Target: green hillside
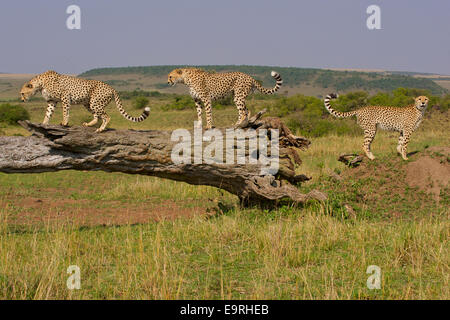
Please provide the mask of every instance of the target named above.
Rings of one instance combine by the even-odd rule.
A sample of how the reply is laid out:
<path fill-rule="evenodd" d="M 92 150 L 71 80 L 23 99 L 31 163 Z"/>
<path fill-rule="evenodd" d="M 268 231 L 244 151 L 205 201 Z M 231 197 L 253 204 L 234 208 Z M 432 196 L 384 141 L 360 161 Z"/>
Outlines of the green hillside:
<path fill-rule="evenodd" d="M 413 77 L 408 75 L 401 74 L 374 72 L 338 71 L 321 69 L 305 68 L 262 66 L 230 65 L 211 65 L 209 66 L 198 66 L 204 69 L 210 71 L 222 72 L 227 71 L 240 71 L 251 75 L 265 83 L 271 83 L 273 80 L 270 75 L 271 70 L 276 70 L 282 75 L 285 86 L 292 88 L 302 86 L 308 86 L 323 89 L 329 88 L 340 92 L 352 90 L 379 91 L 391 91 L 399 87 L 424 89 L 428 90 L 432 93 L 438 95 L 446 93 L 448 90 L 440 86 L 430 79 Z M 87 71 L 81 74 L 82 77 L 103 76 L 116 76 L 129 74 L 133 74 L 148 77 L 165 77 L 169 72 L 175 68 L 187 66 L 175 65 L 168 65 L 164 66 L 150 66 L 128 67 L 106 68 L 98 68 Z"/>

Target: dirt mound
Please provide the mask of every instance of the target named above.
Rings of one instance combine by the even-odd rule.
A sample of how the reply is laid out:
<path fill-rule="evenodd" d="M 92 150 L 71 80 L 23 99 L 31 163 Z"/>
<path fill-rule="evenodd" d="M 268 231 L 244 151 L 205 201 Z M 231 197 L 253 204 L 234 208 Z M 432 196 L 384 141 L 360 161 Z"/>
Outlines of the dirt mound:
<path fill-rule="evenodd" d="M 338 198 L 339 202 L 349 204 L 361 214 L 380 214 L 387 217 L 411 216 L 426 215 L 445 212 L 449 199 L 448 195 L 450 175 L 450 147 L 434 147 L 409 155 L 410 161 L 405 161 L 398 157 L 381 157 L 372 162 L 365 158 L 359 167 L 346 169 L 338 179 L 331 179 L 331 192 Z"/>
<path fill-rule="evenodd" d="M 450 156 L 450 147 L 434 147 L 427 150 L 426 154 L 419 156 L 417 160 L 411 162 L 406 165 L 406 182 L 411 187 L 417 187 L 424 192 L 432 194 L 434 199 L 439 202 L 440 198 L 440 194 L 442 189 L 447 187 L 450 179 L 450 166 L 449 162 Z"/>

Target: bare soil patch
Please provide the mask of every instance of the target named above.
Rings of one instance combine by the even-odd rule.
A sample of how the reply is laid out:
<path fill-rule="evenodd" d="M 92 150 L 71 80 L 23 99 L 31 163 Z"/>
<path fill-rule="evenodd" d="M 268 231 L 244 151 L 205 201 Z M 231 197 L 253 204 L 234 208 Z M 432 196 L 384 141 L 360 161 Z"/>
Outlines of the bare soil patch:
<path fill-rule="evenodd" d="M 417 187 L 429 194 L 433 195 L 434 200 L 439 201 L 441 190 L 447 188 L 450 178 L 450 165 L 449 161 L 450 151 L 450 147 L 434 147 L 427 150 L 427 154 L 420 157 L 416 160 L 407 164 L 406 169 L 406 181 L 409 186 L 413 187 Z"/>
<path fill-rule="evenodd" d="M 10 197 L 0 201 L 0 209 L 7 207 L 11 213 L 7 218 L 9 224 L 23 225 L 68 224 L 79 226 L 116 225 L 137 224 L 165 220 L 172 220 L 181 217 L 189 218 L 193 216 L 206 214 L 206 207 L 184 207 L 170 200 L 165 200 L 159 203 L 152 202 L 136 203 L 129 204 L 118 201 L 100 201 L 81 199 L 76 200 L 72 199 L 61 199 L 39 198 L 27 197 L 23 198 L 15 197 Z"/>

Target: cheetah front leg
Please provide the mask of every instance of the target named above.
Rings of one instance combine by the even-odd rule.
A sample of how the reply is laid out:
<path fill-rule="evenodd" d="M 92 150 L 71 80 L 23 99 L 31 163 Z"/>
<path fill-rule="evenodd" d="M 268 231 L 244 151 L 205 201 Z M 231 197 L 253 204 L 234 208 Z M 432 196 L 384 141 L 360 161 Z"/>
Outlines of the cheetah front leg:
<path fill-rule="evenodd" d="M 201 128 L 202 126 L 202 104 L 200 99 L 194 99 L 195 104 L 198 118 L 198 121 L 196 126 L 197 128 Z"/>
<path fill-rule="evenodd" d="M 370 130 L 365 130 L 364 133 L 364 140 L 363 149 L 370 160 L 374 160 L 376 158 L 375 157 L 372 153 L 370 147 L 371 149 L 371 143 L 373 142 L 376 132 L 376 127 Z"/>
<path fill-rule="evenodd" d="M 56 103 L 54 102 L 48 102 L 48 105 L 45 117 L 44 116 L 43 124 L 47 125 L 49 123 L 50 119 L 52 116 L 56 106 Z"/>

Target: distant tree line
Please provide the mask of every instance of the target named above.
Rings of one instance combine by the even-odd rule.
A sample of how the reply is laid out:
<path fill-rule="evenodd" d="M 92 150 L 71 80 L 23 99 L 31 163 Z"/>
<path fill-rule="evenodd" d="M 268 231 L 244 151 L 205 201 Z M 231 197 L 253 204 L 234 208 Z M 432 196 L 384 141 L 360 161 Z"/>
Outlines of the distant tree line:
<path fill-rule="evenodd" d="M 291 87 L 303 85 L 312 84 L 324 88 L 332 88 L 338 91 L 359 90 L 363 90 L 370 91 L 374 90 L 391 91 L 399 87 L 420 88 L 428 90 L 433 94 L 443 94 L 448 93 L 446 89 L 440 86 L 430 79 L 413 77 L 406 73 L 399 72 L 390 74 L 371 72 L 341 71 L 306 68 L 263 66 L 231 65 L 211 65 L 207 66 L 197 66 L 208 71 L 213 72 L 240 71 L 253 76 L 258 80 L 262 81 L 265 86 L 270 86 L 274 81 L 270 74 L 271 70 L 277 70 L 282 76 L 285 86 Z M 176 68 L 187 67 L 182 65 L 167 65 L 162 66 L 123 67 L 115 68 L 103 68 L 93 69 L 83 73 L 79 76 L 85 77 L 107 75 L 138 74 L 148 76 L 160 77 L 165 76 L 171 71 Z M 161 89 L 160 83 L 158 88 Z M 115 80 L 107 80 L 110 82 Z"/>

